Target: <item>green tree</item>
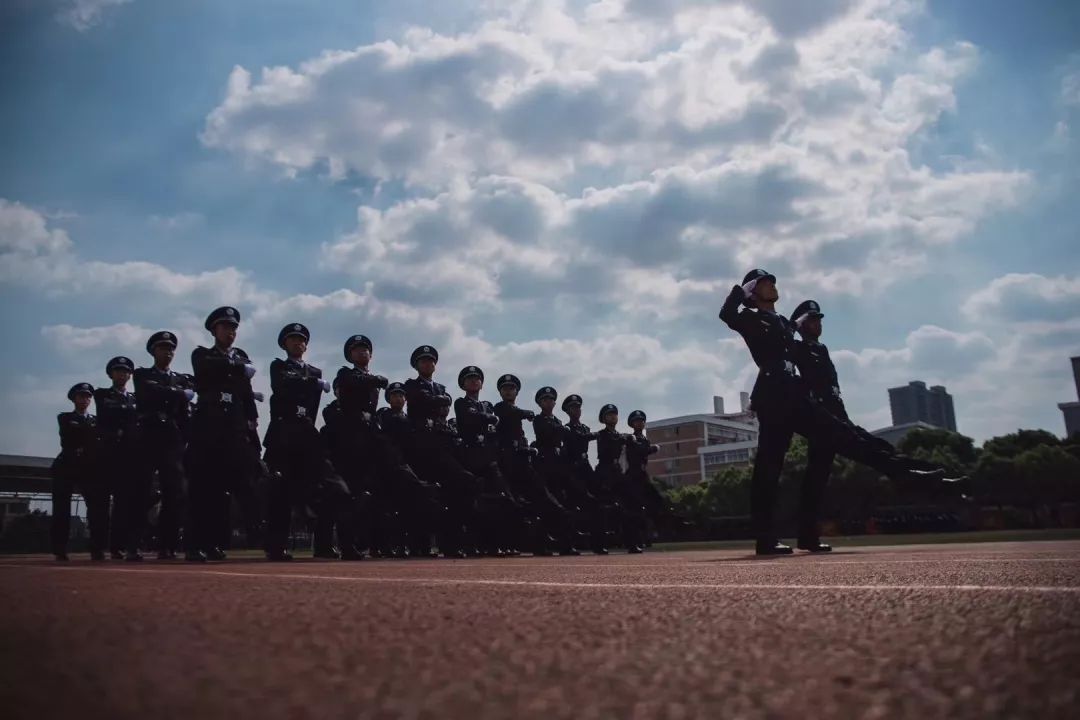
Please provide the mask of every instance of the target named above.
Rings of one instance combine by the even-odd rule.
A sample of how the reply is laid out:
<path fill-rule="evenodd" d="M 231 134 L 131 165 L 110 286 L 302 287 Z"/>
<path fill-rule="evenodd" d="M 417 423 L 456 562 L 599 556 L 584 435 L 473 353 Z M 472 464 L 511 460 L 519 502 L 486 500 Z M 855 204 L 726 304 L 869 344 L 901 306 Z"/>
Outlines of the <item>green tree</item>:
<path fill-rule="evenodd" d="M 979 451 L 975 448 L 973 439 L 958 433 L 936 428 L 918 428 L 908 433 L 898 444 L 898 449 L 907 455 L 939 463 L 952 473 L 970 473 L 978 459 Z"/>
<path fill-rule="evenodd" d="M 1025 452 L 1041 446 L 1049 446 L 1053 447 L 1061 445 L 1061 440 L 1051 433 L 1044 430 L 1027 430 L 1021 429 L 1016 432 L 992 438 L 986 441 L 983 446 L 983 452 L 989 453 L 1004 457 L 1016 457 Z"/>
<path fill-rule="evenodd" d="M 1022 478 L 1023 494 L 1037 524 L 1041 524 L 1040 508 L 1048 508 L 1055 524 L 1060 524 L 1060 507 L 1062 503 L 1076 500 L 1078 496 L 1077 489 L 1080 484 L 1080 460 L 1061 447 L 1044 444 L 1025 451 L 1015 459 Z"/>

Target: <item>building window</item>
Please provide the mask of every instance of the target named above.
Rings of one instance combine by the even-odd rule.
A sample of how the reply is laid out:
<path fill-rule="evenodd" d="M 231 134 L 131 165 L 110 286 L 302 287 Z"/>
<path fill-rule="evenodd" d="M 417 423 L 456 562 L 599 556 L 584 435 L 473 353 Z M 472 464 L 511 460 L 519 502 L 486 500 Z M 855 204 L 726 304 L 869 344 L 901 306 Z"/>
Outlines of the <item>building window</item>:
<path fill-rule="evenodd" d="M 679 430 L 680 430 L 679 426 L 675 426 L 674 429 L 674 433 L 675 435 L 679 435 Z"/>
<path fill-rule="evenodd" d="M 680 450 L 680 444 L 681 443 L 677 442 L 675 444 L 675 450 L 678 451 Z"/>

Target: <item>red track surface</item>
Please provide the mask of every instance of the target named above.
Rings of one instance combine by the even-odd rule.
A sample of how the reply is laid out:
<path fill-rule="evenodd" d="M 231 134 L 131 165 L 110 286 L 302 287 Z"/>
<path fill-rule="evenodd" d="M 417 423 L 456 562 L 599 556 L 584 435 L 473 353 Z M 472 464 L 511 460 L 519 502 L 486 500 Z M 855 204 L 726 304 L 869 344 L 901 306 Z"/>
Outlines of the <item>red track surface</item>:
<path fill-rule="evenodd" d="M 908 718 L 1077 717 L 1080 696 L 1080 541 L 870 548 L 759 561 L 742 552 L 726 551 L 540 559 L 441 561 L 296 562 L 290 565 L 237 561 L 201 566 L 172 563 L 92 565 L 79 559 L 63 566 L 41 559 L 0 560 L 0 710 L 6 718 L 479 718 L 903 717 Z"/>

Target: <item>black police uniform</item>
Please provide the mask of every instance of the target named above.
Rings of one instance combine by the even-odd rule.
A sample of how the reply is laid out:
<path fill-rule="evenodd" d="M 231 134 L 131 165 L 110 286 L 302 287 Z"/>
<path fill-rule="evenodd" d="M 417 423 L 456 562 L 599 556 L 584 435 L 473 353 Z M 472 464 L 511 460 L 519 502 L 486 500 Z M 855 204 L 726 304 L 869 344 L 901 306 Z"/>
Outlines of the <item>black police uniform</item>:
<path fill-rule="evenodd" d="M 136 397 L 133 393 L 110 386 L 93 391 L 101 440 L 102 470 L 105 476 L 113 502 L 110 526 L 110 550 L 114 557 L 120 557 L 125 550 L 132 554 L 131 560 L 139 559 L 139 548 L 145 526 L 148 490 L 140 466 L 140 445 Z M 117 357 L 110 360 L 106 367 L 107 374 L 115 368 L 125 368 L 133 373 L 135 364 L 127 357 Z"/>
<path fill-rule="evenodd" d="M 448 450 L 444 437 L 440 437 L 435 428 L 436 422 L 441 421 L 443 412 L 452 405 L 452 400 L 443 384 L 417 376 L 406 381 L 403 386 L 408 407 L 408 418 L 413 430 L 409 462 L 420 478 L 439 489 L 444 510 L 439 537 L 439 550 L 449 557 L 464 555 L 463 543 L 467 517 L 471 512 L 470 503 L 475 494 L 477 483 L 475 476 L 464 468 L 454 454 Z M 414 349 L 409 362 L 415 368 L 424 357 L 438 360 L 438 352 L 432 346 L 422 346 Z"/>
<path fill-rule="evenodd" d="M 190 402 L 195 395 L 189 376 L 152 366 L 137 369 L 134 374 L 134 386 L 141 437 L 141 454 L 147 487 L 156 473 L 160 497 L 160 506 L 157 531 L 159 556 L 166 558 L 174 557 L 179 545 L 180 508 L 183 495 L 183 472 L 182 465 Z M 147 352 L 153 355 L 153 348 L 159 344 L 178 345 L 175 334 L 161 330 L 150 337 L 146 345 Z"/>
<path fill-rule="evenodd" d="M 96 416 L 71 411 L 57 414 L 61 450 L 51 465 L 52 485 L 52 511 L 51 532 L 52 550 L 58 559 L 66 559 L 67 546 L 70 533 L 70 506 L 73 492 L 79 492 L 86 502 L 91 554 L 94 559 L 102 560 L 108 543 L 109 523 L 109 495 L 105 479 L 101 473 L 100 441 Z M 88 383 L 78 383 L 69 390 L 68 398 L 73 401 L 77 393 L 93 396 L 94 388 Z"/>
<path fill-rule="evenodd" d="M 546 484 L 533 465 L 533 458 L 540 453 L 537 449 L 529 446 L 522 425 L 523 421 L 532 422 L 536 416 L 535 412 L 521 408 L 504 400 L 495 404 L 493 408 L 499 420 L 496 431 L 499 448 L 499 462 L 500 468 L 515 496 L 525 503 L 526 512 L 540 520 L 529 542 L 535 554 L 551 554 L 552 543 L 561 553 L 576 554 L 572 540 L 573 529 L 565 509 L 548 489 Z M 498 388 L 511 384 L 520 391 L 521 383 L 516 376 L 508 374 L 499 377 Z"/>
<path fill-rule="evenodd" d="M 382 407 L 376 414 L 381 456 L 386 475 L 393 478 L 392 484 L 396 511 L 399 516 L 409 557 L 431 557 L 431 541 L 440 524 L 443 512 L 439 485 L 421 480 L 407 460 L 413 448 L 413 426 L 407 414 L 403 411 L 398 412 L 389 407 Z M 389 384 L 384 394 L 385 401 L 389 402 L 391 394 L 400 393 L 404 396 L 404 383 L 394 382 Z"/>
<path fill-rule="evenodd" d="M 598 460 L 593 477 L 594 483 L 592 494 L 603 501 L 618 508 L 618 520 L 622 533 L 623 543 L 627 551 L 639 552 L 637 528 L 640 521 L 633 512 L 632 506 L 628 505 L 625 491 L 627 483 L 626 477 L 620 462 L 628 442 L 628 437 L 615 429 L 605 426 L 595 433 L 597 445 Z M 617 412 L 617 407 L 611 404 L 602 406 L 597 418 L 602 424 L 604 416 L 610 412 Z"/>
<path fill-rule="evenodd" d="M 258 415 L 251 379 L 255 370 L 246 352 L 236 346 L 225 350 L 215 345 L 209 348 L 199 346 L 192 353 L 191 359 L 198 401 L 193 416 L 190 442 L 189 521 L 185 530 L 185 548 L 189 560 L 199 560 L 200 553 L 211 559 L 224 559 L 223 547 L 231 533 L 230 496 L 241 504 L 247 527 L 249 545 L 257 540 L 258 510 L 252 486 L 260 448 L 253 438 L 257 426 Z M 206 320 L 205 326 L 208 331 L 219 321 L 239 323 L 240 314 L 234 307 L 223 307 L 215 310 Z"/>
<path fill-rule="evenodd" d="M 520 529 L 524 522 L 523 509 L 514 496 L 498 465 L 498 447 L 496 429 L 499 421 L 490 402 L 464 396 L 454 401 L 454 409 L 458 432 L 462 442 L 462 461 L 466 469 L 478 478 L 481 484 L 477 510 L 478 527 L 477 532 L 480 549 L 486 554 L 496 556 L 514 553 L 521 542 Z M 468 366 L 459 373 L 458 384 L 463 390 L 466 377 L 477 377 L 483 382 L 484 372 L 476 366 Z"/>
<path fill-rule="evenodd" d="M 798 544 L 811 549 L 824 548 L 820 543 L 818 525 L 820 505 L 831 471 L 836 453 L 832 446 L 817 441 L 808 444 L 807 465 L 800 495 L 798 525 Z M 841 396 L 837 373 L 826 346 L 820 342 L 796 339 L 794 347 L 794 361 L 805 383 L 810 396 L 831 414 L 841 420 L 849 423 L 849 418 Z M 792 315 L 797 329 L 801 318 L 824 317 L 816 301 L 807 301 L 798 305 Z"/>
<path fill-rule="evenodd" d="M 567 465 L 564 507 L 578 508 L 581 514 L 579 525 L 586 527 L 590 538 L 590 547 L 595 554 L 607 554 L 609 516 L 613 508 L 591 493 L 596 484 L 594 471 L 588 455 L 589 444 L 596 439 L 596 435 L 587 424 L 572 420 L 567 422 L 561 459 Z M 572 404 L 582 405 L 582 398 L 577 395 L 569 395 L 561 404 L 565 413 Z"/>
<path fill-rule="evenodd" d="M 625 489 L 622 495 L 626 510 L 627 521 L 624 527 L 625 540 L 629 547 L 635 546 L 640 550 L 647 542 L 647 522 L 651 520 L 655 526 L 664 507 L 665 502 L 651 481 L 647 468 L 649 457 L 659 451 L 659 447 L 650 443 L 647 437 L 636 431 L 626 437 L 626 453 L 627 465 Z M 628 417 L 628 424 L 639 418 L 645 420 L 645 414 L 641 411 L 632 411 Z"/>
<path fill-rule="evenodd" d="M 906 472 L 895 456 L 868 442 L 848 425 L 828 412 L 822 405 L 812 399 L 796 367 L 795 325 L 778 313 L 739 307 L 749 300 L 741 285 L 735 285 L 720 311 L 720 319 L 743 337 L 759 370 L 751 396 L 752 408 L 759 417 L 758 447 L 753 469 L 751 506 L 759 552 L 790 552 L 790 548 L 778 545 L 773 524 L 773 514 L 780 473 L 793 434 L 797 432 L 813 443 L 831 447 L 838 453 L 892 476 Z M 743 285 L 760 278 L 776 279 L 764 271 L 754 270 L 744 278 Z"/>
<path fill-rule="evenodd" d="M 309 506 L 316 512 L 314 547 L 316 557 L 338 557 L 333 547 L 333 528 L 338 512 L 348 512 L 345 499 L 349 496 L 345 484 L 334 472 L 329 462 L 323 440 L 315 426 L 322 394 L 330 385 L 323 379 L 321 369 L 303 361 L 291 358 L 273 360 L 270 367 L 271 392 L 270 403 L 271 418 L 263 444 L 266 448 L 264 459 L 274 473 L 269 495 L 266 551 L 271 560 L 288 558 L 287 545 L 293 506 Z M 279 334 L 278 345 L 284 349 L 287 336 L 298 335 L 308 341 L 310 334 L 306 327 L 298 322 L 284 327 Z"/>
<path fill-rule="evenodd" d="M 363 514 L 355 528 L 356 536 L 348 541 L 358 549 L 369 547 L 373 555 L 393 552 L 401 533 L 398 524 L 393 493 L 393 478 L 384 473 L 380 460 L 380 441 L 377 434 L 377 414 L 379 393 L 390 384 L 385 377 L 372 373 L 367 369 L 355 366 L 343 366 L 338 370 L 336 380 L 345 433 L 349 439 L 334 456 L 335 462 Z M 371 340 L 363 335 L 353 335 L 344 343 L 343 354 L 348 362 L 352 348 L 360 346 L 373 350 Z"/>

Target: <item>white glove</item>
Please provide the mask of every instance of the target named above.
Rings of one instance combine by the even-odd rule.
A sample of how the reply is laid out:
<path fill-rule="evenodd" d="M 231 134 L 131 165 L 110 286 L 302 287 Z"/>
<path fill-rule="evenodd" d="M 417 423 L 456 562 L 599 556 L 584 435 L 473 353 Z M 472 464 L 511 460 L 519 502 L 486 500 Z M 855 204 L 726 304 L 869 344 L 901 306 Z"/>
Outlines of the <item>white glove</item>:
<path fill-rule="evenodd" d="M 256 374 L 257 370 L 253 364 L 248 363 L 244 365 L 244 372 L 245 376 L 249 379 L 253 377 Z"/>
<path fill-rule="evenodd" d="M 749 281 L 741 286 L 746 297 L 749 297 L 753 292 L 758 282 L 758 277 Z"/>
<path fill-rule="evenodd" d="M 331 389 L 331 383 L 324 378 L 320 378 L 319 381 L 321 388 L 324 393 L 328 393 Z"/>
<path fill-rule="evenodd" d="M 195 395 L 195 391 L 189 388 L 184 388 L 183 393 L 185 398 L 188 402 L 192 401 Z"/>

